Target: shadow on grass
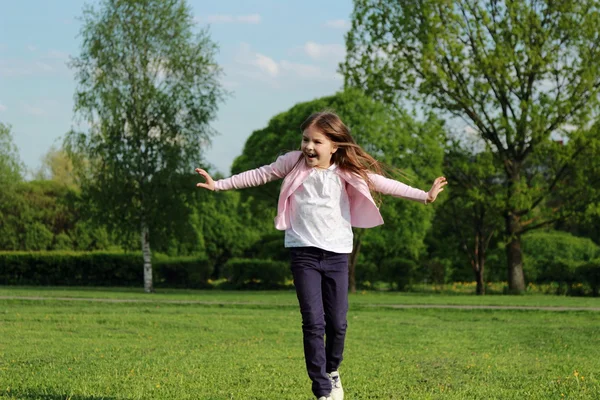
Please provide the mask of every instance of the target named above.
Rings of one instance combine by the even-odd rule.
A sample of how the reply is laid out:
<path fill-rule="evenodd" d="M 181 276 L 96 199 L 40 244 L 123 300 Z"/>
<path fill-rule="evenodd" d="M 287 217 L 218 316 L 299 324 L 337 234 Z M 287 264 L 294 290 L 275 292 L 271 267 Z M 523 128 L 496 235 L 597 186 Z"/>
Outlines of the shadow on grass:
<path fill-rule="evenodd" d="M 95 395 L 90 396 L 84 395 L 73 395 L 65 393 L 60 394 L 58 393 L 50 393 L 44 390 L 12 390 L 9 392 L 0 393 L 0 397 L 6 396 L 21 400 L 127 400 L 124 398 L 119 398 L 107 396 Z"/>

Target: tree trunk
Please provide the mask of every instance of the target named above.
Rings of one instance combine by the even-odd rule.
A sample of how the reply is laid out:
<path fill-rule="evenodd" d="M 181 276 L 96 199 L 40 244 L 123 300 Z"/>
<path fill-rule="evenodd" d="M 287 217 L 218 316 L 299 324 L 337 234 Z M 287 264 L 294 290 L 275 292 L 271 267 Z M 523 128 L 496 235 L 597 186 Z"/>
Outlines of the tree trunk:
<path fill-rule="evenodd" d="M 356 265 L 362 241 L 362 237 L 365 232 L 361 230 L 354 233 L 353 246 L 353 250 L 350 256 L 349 263 L 349 293 L 356 293 L 356 284 L 355 275 Z"/>
<path fill-rule="evenodd" d="M 519 218 L 510 212 L 506 218 L 506 232 L 509 239 L 509 242 L 506 248 L 508 267 L 508 284 L 509 292 L 513 294 L 519 294 L 525 291 L 524 275 L 523 270 L 522 257 L 521 240 L 518 234 L 519 224 Z"/>
<path fill-rule="evenodd" d="M 149 238 L 149 230 L 146 222 L 142 219 L 141 226 L 141 240 L 142 250 L 144 265 L 144 290 L 146 293 L 150 293 L 154 292 L 153 283 L 152 269 L 151 256 L 151 252 Z"/>
<path fill-rule="evenodd" d="M 476 240 L 476 253 L 474 258 L 476 263 L 474 267 L 475 271 L 476 279 L 476 295 L 485 295 L 484 269 L 485 262 L 487 243 L 485 237 L 482 233 L 478 233 Z"/>
<path fill-rule="evenodd" d="M 484 271 L 483 264 L 480 264 L 476 270 L 475 269 L 476 285 L 476 294 L 479 295 L 485 295 Z"/>

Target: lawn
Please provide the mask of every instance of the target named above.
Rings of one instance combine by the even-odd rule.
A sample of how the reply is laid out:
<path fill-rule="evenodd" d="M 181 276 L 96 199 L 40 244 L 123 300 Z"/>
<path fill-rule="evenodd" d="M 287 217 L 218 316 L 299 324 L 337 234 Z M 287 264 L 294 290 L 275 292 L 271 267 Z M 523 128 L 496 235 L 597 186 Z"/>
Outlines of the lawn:
<path fill-rule="evenodd" d="M 137 290 L 116 289 L 68 290 L 0 287 L 0 296 L 22 296 L 151 299 L 149 303 L 118 303 L 47 300 L 0 300 L 0 398 L 57 400 L 142 399 L 311 399 L 310 384 L 304 368 L 300 315 L 291 292 L 221 292 L 167 291 L 147 296 Z M 598 307 L 598 299 L 571 298 L 548 296 L 497 296 L 498 300 L 484 300 L 471 296 L 448 296 L 365 293 L 352 296 L 345 356 L 341 371 L 347 399 L 600 399 L 600 311 L 573 311 L 406 309 L 380 308 L 373 304 L 444 304 L 450 300 L 457 304 L 485 303 L 489 304 Z M 200 300 L 216 304 L 173 304 L 169 300 Z"/>

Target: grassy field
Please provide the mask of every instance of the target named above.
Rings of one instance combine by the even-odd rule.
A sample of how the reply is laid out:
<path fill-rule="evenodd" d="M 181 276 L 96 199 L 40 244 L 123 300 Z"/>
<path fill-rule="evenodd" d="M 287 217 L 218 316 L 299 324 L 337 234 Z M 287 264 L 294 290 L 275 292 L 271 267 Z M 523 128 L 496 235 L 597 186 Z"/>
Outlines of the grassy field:
<path fill-rule="evenodd" d="M 310 384 L 304 368 L 300 318 L 293 292 L 220 292 L 168 291 L 147 295 L 131 289 L 52 289 L 0 287 L 0 296 L 44 296 L 55 300 L 0 300 L 0 398 L 57 400 L 144 399 L 311 399 Z M 347 399 L 600 399 L 600 311 L 568 311 L 394 309 L 371 306 L 377 304 L 477 304 L 599 307 L 598 299 L 539 296 L 492 296 L 482 299 L 471 296 L 449 296 L 367 293 L 352 295 L 345 359 L 341 371 Z M 111 299 L 152 299 L 147 303 L 121 303 L 60 301 L 56 297 L 85 297 Z M 212 302 L 216 304 L 172 304 L 169 300 L 193 300 Z"/>
<path fill-rule="evenodd" d="M 202 291 L 194 290 L 160 289 L 150 295 L 144 294 L 142 289 L 123 288 L 45 287 L 22 287 L 0 286 L 0 297 L 15 296 L 19 297 L 70 298 L 125 299 L 151 302 L 170 301 L 191 301 L 215 303 L 250 303 L 260 305 L 272 305 L 296 307 L 297 302 L 294 290 L 278 291 L 231 291 L 208 290 Z M 446 292 L 442 294 L 428 292 L 404 292 L 362 291 L 350 295 L 351 306 L 359 307 L 364 306 L 404 304 L 438 305 L 517 306 L 562 307 L 583 307 L 600 308 L 600 298 L 544 295 L 538 293 L 515 296 L 499 295 L 499 294 L 480 296 L 465 294 L 460 291 L 453 292 L 451 288 Z"/>

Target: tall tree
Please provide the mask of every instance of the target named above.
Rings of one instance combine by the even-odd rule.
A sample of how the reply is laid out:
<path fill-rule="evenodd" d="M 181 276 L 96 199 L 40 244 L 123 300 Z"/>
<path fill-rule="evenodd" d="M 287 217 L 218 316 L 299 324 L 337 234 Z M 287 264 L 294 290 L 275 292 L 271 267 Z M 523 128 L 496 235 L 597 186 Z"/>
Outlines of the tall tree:
<path fill-rule="evenodd" d="M 600 37 L 597 32 L 600 21 L 599 3 L 595 0 L 567 0 L 563 1 L 535 0 L 512 1 L 442 0 L 403 1 L 391 0 L 355 0 L 352 27 L 347 36 L 347 59 L 341 66 L 346 85 L 364 87 L 370 95 L 395 103 L 405 95 L 467 122 L 493 150 L 504 171 L 504 201 L 502 207 L 507 256 L 509 289 L 516 293 L 525 289 L 520 236 L 526 231 L 553 223 L 566 210 L 582 209 L 591 198 L 579 197 L 561 205 L 553 216 L 538 212 L 567 181 L 566 176 L 585 160 L 593 159 L 595 148 L 588 143 L 598 139 L 598 129 L 585 130 L 597 109 L 600 84 Z M 533 159 L 550 149 L 551 135 L 562 134 L 566 144 L 555 166 L 541 169 Z"/>
<path fill-rule="evenodd" d="M 72 153 L 86 157 L 89 163 L 82 181 L 82 188 L 94 205 L 96 213 L 114 228 L 123 232 L 139 231 L 144 263 L 144 287 L 146 292 L 153 292 L 151 258 L 152 231 L 175 227 L 177 219 L 167 211 L 185 208 L 181 188 L 172 177 L 190 171 L 201 162 L 201 154 L 213 133 L 208 123 L 215 117 L 218 104 L 224 93 L 218 81 L 221 71 L 214 59 L 216 48 L 206 29 L 196 31 L 191 10 L 184 0 L 102 0 L 97 8 L 86 6 L 83 13 L 82 53 L 71 61 L 78 80 L 75 107 L 76 114 L 90 127 L 86 133 L 70 132 L 65 143 Z"/>

